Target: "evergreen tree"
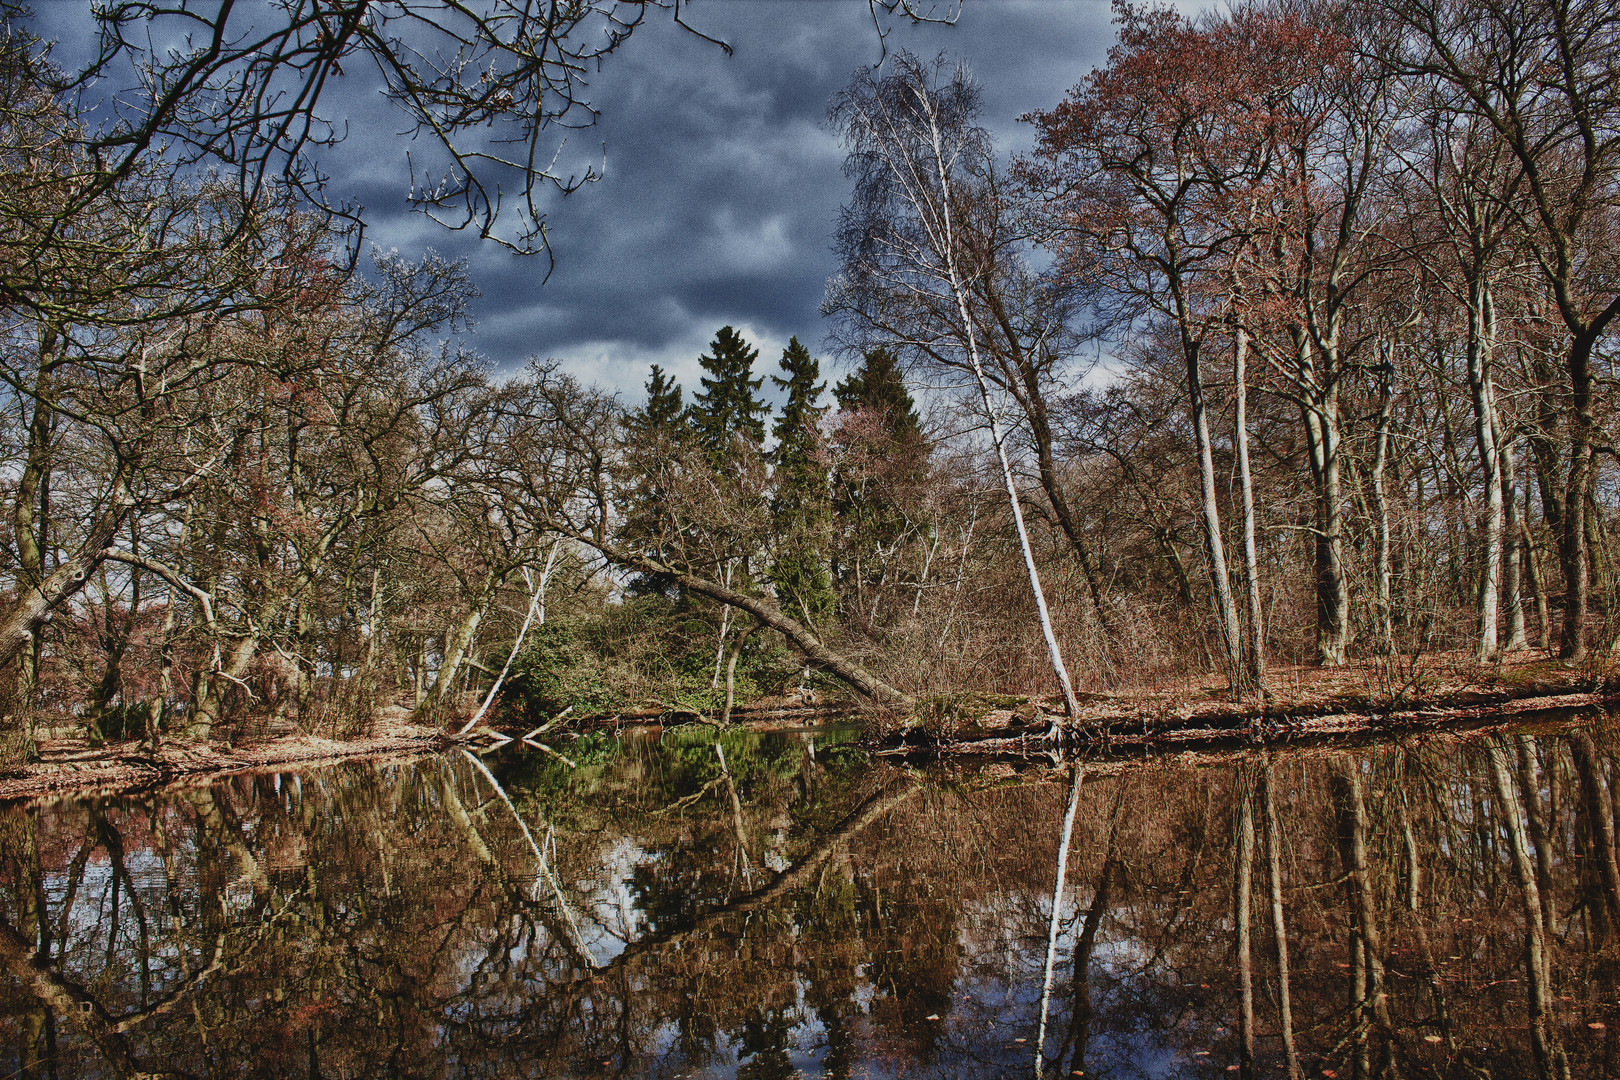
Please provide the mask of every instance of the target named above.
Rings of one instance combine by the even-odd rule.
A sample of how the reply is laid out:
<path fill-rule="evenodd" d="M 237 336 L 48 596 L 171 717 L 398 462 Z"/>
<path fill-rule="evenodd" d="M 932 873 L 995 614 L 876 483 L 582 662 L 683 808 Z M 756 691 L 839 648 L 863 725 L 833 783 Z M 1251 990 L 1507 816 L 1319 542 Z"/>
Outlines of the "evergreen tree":
<path fill-rule="evenodd" d="M 777 444 L 769 454 L 774 470 L 774 493 L 771 507 L 774 550 L 770 575 L 783 608 L 816 626 L 833 610 L 835 602 L 829 565 L 832 519 L 827 457 L 819 422 L 828 407 L 818 404 L 827 384 L 819 382 L 819 364 L 795 336 L 784 351 L 780 364 L 784 377 L 772 375 L 772 383 L 788 394 L 781 414 L 771 429 Z"/>
<path fill-rule="evenodd" d="M 629 417 L 628 423 L 633 436 L 649 436 L 655 434 L 673 434 L 680 429 L 683 414 L 682 387 L 669 377 L 659 365 L 655 364 L 651 366 L 651 378 L 645 385 L 647 400 L 644 406 Z"/>
<path fill-rule="evenodd" d="M 707 374 L 701 378 L 702 392 L 695 394 L 689 414 L 691 425 L 701 445 L 712 454 L 724 456 L 735 436 L 756 447 L 763 443 L 765 431 L 764 418 L 769 412 L 768 406 L 755 396 L 763 383 L 763 377 L 752 378 L 752 367 L 759 354 L 729 325 L 721 328 L 710 347 L 710 355 L 700 356 L 700 363 Z"/>
<path fill-rule="evenodd" d="M 917 523 L 906 508 L 918 505 L 928 479 L 929 449 L 913 399 L 906 388 L 893 352 L 879 347 L 864 354 L 860 369 L 833 388 L 840 410 L 835 432 L 839 465 L 831 478 L 830 502 L 834 525 L 831 551 L 835 577 L 841 590 L 858 589 L 884 579 L 883 563 Z"/>
<path fill-rule="evenodd" d="M 883 416 L 883 426 L 898 446 L 920 451 L 923 443 L 920 417 L 898 369 L 897 359 L 887 348 L 876 348 L 865 353 L 861 367 L 833 389 L 840 410 L 851 413 L 862 410 L 871 410 Z"/>
<path fill-rule="evenodd" d="M 807 348 L 793 336 L 782 356 L 780 367 L 786 377 L 770 376 L 777 389 L 788 392 L 782 414 L 773 425 L 772 434 L 778 442 L 771 459 L 777 468 L 790 467 L 802 460 L 820 440 L 816 425 L 829 408 L 818 404 L 821 395 L 826 389 L 826 383 L 819 383 L 819 362 L 811 356 Z"/>
<path fill-rule="evenodd" d="M 680 450 L 685 434 L 682 388 L 656 364 L 651 366 L 651 378 L 645 385 L 647 400 L 643 407 L 625 417 L 624 477 L 620 497 L 620 539 L 665 556 L 666 546 L 672 538 L 671 505 L 681 472 Z M 675 595 L 673 581 L 666 575 L 632 574 L 628 590 L 634 595 Z"/>

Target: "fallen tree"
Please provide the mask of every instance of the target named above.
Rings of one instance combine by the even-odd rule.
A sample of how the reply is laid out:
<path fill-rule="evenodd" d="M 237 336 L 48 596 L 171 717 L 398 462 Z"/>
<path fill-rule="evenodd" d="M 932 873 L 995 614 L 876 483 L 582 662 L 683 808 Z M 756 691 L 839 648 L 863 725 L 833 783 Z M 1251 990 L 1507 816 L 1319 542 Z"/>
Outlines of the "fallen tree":
<path fill-rule="evenodd" d="M 611 562 L 626 569 L 664 576 L 688 591 L 749 613 L 765 626 L 780 633 L 812 663 L 836 677 L 862 696 L 878 704 L 908 707 L 914 703 L 911 697 L 873 674 L 854 661 L 828 647 L 813 630 L 786 614 L 769 598 L 746 594 L 723 584 L 694 574 L 656 558 L 620 547 L 604 539 L 570 528 L 558 526 L 559 532 L 595 550 Z"/>

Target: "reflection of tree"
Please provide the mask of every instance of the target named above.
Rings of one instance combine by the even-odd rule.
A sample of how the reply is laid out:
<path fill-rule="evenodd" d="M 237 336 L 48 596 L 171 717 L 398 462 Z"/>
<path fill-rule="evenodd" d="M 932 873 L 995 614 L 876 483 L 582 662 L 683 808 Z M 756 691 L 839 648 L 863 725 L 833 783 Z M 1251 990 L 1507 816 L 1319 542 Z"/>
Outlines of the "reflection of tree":
<path fill-rule="evenodd" d="M 300 778 L 246 777 L 141 803 L 63 804 L 5 818 L 0 837 L 0 1074 L 114 1076 L 165 1067 L 183 1075 L 670 1076 L 708 1067 L 762 1079 L 813 1067 L 835 1079 L 876 1071 L 970 1078 L 1028 1072 L 1066 791 L 1048 775 L 960 769 L 931 779 L 809 750 L 796 736 L 724 742 L 739 804 L 733 809 L 711 737 L 580 754 L 579 770 L 480 767 L 460 758 L 331 770 Z M 1136 1077 L 1154 1060 L 1200 1076 L 1243 1065 L 1243 1034 L 1252 1037 L 1254 1075 L 1286 1075 L 1290 1028 L 1301 1074 L 1523 1077 L 1589 1076 L 1603 1069 L 1614 991 L 1614 955 L 1600 869 L 1583 866 L 1599 843 L 1593 791 L 1616 768 L 1608 735 L 1571 730 L 1554 736 L 1430 742 L 1396 751 L 1314 752 L 1189 771 L 1091 765 L 1076 804 L 1046 1062 L 1056 1075 Z M 1243 1009 L 1240 884 L 1251 861 L 1250 1006 Z M 739 823 L 752 859 L 752 886 L 733 873 Z"/>

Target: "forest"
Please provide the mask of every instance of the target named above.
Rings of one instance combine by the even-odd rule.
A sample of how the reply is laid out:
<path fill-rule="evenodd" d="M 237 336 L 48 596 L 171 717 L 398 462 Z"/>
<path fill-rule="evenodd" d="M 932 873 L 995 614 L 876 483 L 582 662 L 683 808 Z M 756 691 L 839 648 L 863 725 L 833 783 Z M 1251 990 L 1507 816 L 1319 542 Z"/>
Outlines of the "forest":
<path fill-rule="evenodd" d="M 0 3 L 0 304 L 6 336 L 0 423 L 0 663 L 4 758 L 27 757 L 38 730 L 74 727 L 101 739 L 208 739 L 280 725 L 338 738 L 363 734 L 389 709 L 439 727 L 497 715 L 520 725 L 649 709 L 728 716 L 738 701 L 848 699 L 901 708 L 956 693 L 1056 696 L 1071 718 L 1086 692 L 1216 677 L 1232 699 L 1263 699 L 1282 665 L 1406 667 L 1442 653 L 1481 666 L 1536 648 L 1600 680 L 1620 631 L 1614 321 L 1620 308 L 1620 13 L 1598 0 L 1264 0 L 1197 17 L 1119 2 L 1109 60 L 1064 97 L 1026 114 L 1034 149 L 1005 155 L 986 130 L 980 91 L 963 64 L 892 50 L 829 103 L 849 182 L 820 327 L 806 327 L 778 360 L 721 326 L 687 388 L 654 366 L 638 405 L 536 357 L 524 371 L 495 370 L 463 332 L 476 286 L 463 263 L 366 250 L 357 212 L 327 188 L 315 152 L 342 136 L 318 108 L 326 82 L 363 65 L 448 166 L 411 187 L 418 209 L 545 261 L 547 194 L 580 182 L 543 166 L 557 129 L 591 107 L 576 73 L 619 47 L 663 4 L 491 5 L 498 17 L 416 3 L 288 2 L 269 28 L 148 2 L 108 6 L 92 69 L 59 70 L 20 6 Z M 91 75 L 126 71 L 143 90 L 97 112 L 85 104 Z M 926 17 L 901 0 L 872 2 L 874 15 Z M 151 45 L 183 23 L 186 45 Z"/>

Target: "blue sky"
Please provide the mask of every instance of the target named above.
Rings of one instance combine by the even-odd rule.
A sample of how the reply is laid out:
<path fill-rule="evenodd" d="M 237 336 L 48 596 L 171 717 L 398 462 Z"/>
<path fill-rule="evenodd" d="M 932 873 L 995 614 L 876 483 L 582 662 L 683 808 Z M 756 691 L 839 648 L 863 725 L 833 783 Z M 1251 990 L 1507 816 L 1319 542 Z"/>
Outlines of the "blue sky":
<path fill-rule="evenodd" d="M 396 133 L 403 126 L 360 73 L 341 81 L 325 105 L 329 114 L 349 121 L 349 140 L 321 160 L 337 191 L 364 204 L 370 243 L 414 258 L 428 250 L 467 259 L 480 292 L 471 344 L 502 368 L 520 367 L 528 356 L 555 358 L 584 381 L 623 390 L 628 401 L 639 400 L 649 364 L 660 363 L 688 386 L 695 385 L 699 358 L 720 325 L 732 324 L 761 350 L 761 367 L 770 369 L 793 334 L 819 355 L 825 328 L 818 311 L 826 280 L 836 269 L 830 242 L 839 207 L 848 196 L 841 145 L 823 122 L 829 100 L 857 68 L 878 61 L 881 47 L 865 0 L 685 0 L 683 19 L 734 46 L 733 56 L 676 26 L 668 12 L 654 12 L 593 80 L 592 102 L 602 113 L 596 128 L 575 133 L 564 153 L 606 168 L 603 179 L 549 205 L 549 227 L 557 268 L 543 285 L 544 264 L 436 225 L 406 208 L 408 143 Z M 1104 59 L 1113 34 L 1107 0 L 968 0 L 955 26 L 914 26 L 894 21 L 887 45 L 928 56 L 944 51 L 967 62 L 984 89 L 984 121 L 1005 149 L 1022 149 L 1030 139 L 1017 115 L 1051 105 Z M 89 26 L 84 0 L 37 0 L 38 28 L 60 41 L 55 58 L 66 67 L 84 50 Z"/>

